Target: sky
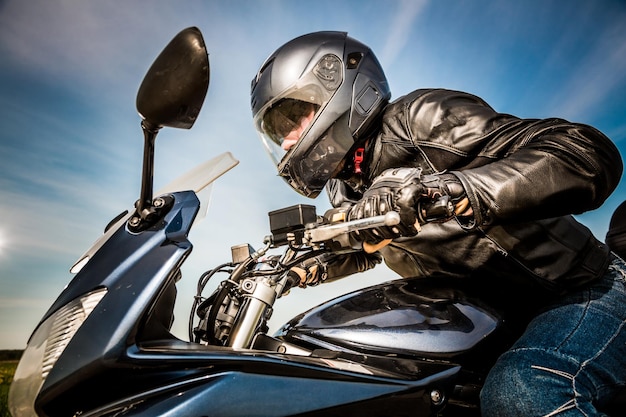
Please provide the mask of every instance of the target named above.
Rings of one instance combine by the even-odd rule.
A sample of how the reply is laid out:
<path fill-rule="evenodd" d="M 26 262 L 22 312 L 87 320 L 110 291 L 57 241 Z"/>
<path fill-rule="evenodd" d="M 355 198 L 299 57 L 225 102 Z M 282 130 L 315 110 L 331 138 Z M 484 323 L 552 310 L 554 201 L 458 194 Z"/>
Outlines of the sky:
<path fill-rule="evenodd" d="M 621 154 L 626 155 L 626 3 L 622 0 L 493 0 L 372 0 L 264 1 L 222 0 L 155 1 L 0 0 L 0 349 L 22 349 L 39 320 L 72 277 L 68 269 L 102 233 L 106 223 L 139 198 L 143 139 L 134 98 L 145 72 L 166 44 L 181 30 L 192 25 L 201 29 L 209 52 L 211 78 L 208 96 L 192 130 L 163 129 L 157 138 L 154 181 L 156 189 L 204 161 L 229 151 L 241 162 L 215 184 L 208 216 L 190 232 L 194 252 L 184 265 L 176 307 L 175 335 L 186 339 L 186 321 L 199 274 L 230 259 L 230 247 L 244 242 L 258 248 L 269 231 L 267 212 L 299 203 L 316 205 L 320 214 L 329 206 L 324 194 L 313 201 L 297 195 L 277 175 L 254 130 L 249 105 L 249 84 L 261 64 L 276 48 L 298 35 L 323 30 L 340 30 L 372 47 L 385 69 L 394 99 L 419 88 L 438 87 L 462 90 L 482 97 L 498 111 L 526 118 L 558 117 L 595 126 L 616 142 Z M 295 289 L 276 304 L 270 328 L 275 329 L 296 314 L 327 299 L 356 288 L 397 277 L 381 265 L 372 271 L 313 288 Z M 624 181 L 600 209 L 576 217 L 603 241 L 611 213 L 626 198 Z"/>

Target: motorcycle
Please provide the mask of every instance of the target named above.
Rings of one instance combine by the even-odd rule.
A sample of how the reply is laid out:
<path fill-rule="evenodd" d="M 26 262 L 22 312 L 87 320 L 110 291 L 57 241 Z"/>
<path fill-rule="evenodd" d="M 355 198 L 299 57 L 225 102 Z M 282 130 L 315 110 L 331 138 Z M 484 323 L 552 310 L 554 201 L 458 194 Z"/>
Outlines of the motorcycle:
<path fill-rule="evenodd" d="M 232 247 L 232 260 L 206 272 L 199 279 L 189 321 L 189 341 L 181 340 L 170 333 L 177 280 L 181 279 L 181 266 L 193 250 L 187 236 L 203 205 L 200 199 L 213 182 L 238 163 L 228 152 L 207 162 L 155 194 L 151 191 L 155 137 L 162 127 L 191 128 L 199 113 L 209 85 L 209 61 L 202 34 L 192 26 L 175 36 L 153 63 L 139 89 L 137 103 L 144 135 L 143 174 L 140 197 L 132 210 L 123 213 L 106 226 L 104 235 L 71 267 L 75 277 L 47 311 L 32 334 L 17 369 L 9 392 L 9 407 L 13 417 L 38 416 L 346 416 L 479 416 L 479 393 L 486 374 L 498 355 L 511 345 L 519 331 L 503 310 L 483 301 L 476 290 L 462 280 L 439 277 L 392 280 L 337 297 L 295 317 L 270 336 L 267 323 L 277 302 L 294 284 L 290 269 L 304 260 L 325 253 L 342 253 L 354 250 L 353 233 L 367 228 L 396 225 L 399 220 L 397 213 L 349 222 L 336 212 L 318 215 L 314 206 L 298 205 L 269 212 L 270 232 L 258 250 L 247 244 Z M 208 298 L 202 293 L 216 274 L 226 275 Z M 445 201 L 433 208 L 433 213 L 446 207 Z"/>

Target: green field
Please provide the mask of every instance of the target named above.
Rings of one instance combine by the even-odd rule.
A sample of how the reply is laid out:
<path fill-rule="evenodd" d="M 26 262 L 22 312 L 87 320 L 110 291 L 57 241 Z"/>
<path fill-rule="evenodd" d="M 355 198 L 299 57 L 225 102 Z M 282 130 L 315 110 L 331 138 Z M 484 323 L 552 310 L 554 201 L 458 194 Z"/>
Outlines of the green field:
<path fill-rule="evenodd" d="M 0 417 L 11 417 L 8 408 L 8 394 L 10 385 L 13 379 L 13 376 L 18 363 L 18 361 L 22 354 L 22 351 L 18 350 L 0 350 Z"/>
<path fill-rule="evenodd" d="M 17 365 L 17 360 L 13 360 L 9 361 L 0 361 L 0 417 L 10 417 L 7 400 L 9 388 Z"/>

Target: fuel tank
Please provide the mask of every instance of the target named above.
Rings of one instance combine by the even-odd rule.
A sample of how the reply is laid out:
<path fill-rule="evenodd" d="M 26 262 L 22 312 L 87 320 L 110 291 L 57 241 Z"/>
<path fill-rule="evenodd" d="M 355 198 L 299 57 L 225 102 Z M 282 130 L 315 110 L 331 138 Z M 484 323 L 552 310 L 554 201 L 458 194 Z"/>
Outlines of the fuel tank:
<path fill-rule="evenodd" d="M 309 348 L 360 353 L 440 358 L 451 358 L 496 342 L 496 332 L 504 324 L 500 314 L 473 295 L 471 289 L 456 280 L 445 278 L 430 277 L 397 280 L 355 291 L 326 302 L 296 317 L 279 329 L 275 336 L 288 342 Z"/>

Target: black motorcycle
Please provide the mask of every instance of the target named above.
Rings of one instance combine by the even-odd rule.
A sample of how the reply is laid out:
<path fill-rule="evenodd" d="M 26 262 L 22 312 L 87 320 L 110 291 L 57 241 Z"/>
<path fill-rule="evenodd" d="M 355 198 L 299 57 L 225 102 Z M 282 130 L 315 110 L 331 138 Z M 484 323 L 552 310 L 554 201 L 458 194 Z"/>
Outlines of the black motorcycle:
<path fill-rule="evenodd" d="M 181 278 L 180 268 L 193 249 L 187 237 L 201 205 L 198 194 L 238 162 L 228 153 L 207 162 L 153 196 L 152 181 L 155 138 L 161 127 L 191 128 L 198 114 L 209 86 L 209 61 L 202 35 L 197 28 L 188 28 L 179 33 L 156 59 L 140 87 L 137 100 L 145 141 L 141 194 L 134 209 L 119 216 L 106 227 L 105 233 L 71 270 L 76 275 L 37 325 L 19 364 L 10 390 L 9 406 L 13 416 L 148 416 L 454 416 L 479 415 L 478 396 L 485 376 L 499 354 L 509 347 L 521 328 L 516 318 L 478 296 L 478 291 L 464 281 L 440 277 L 395 280 L 337 297 L 292 319 L 273 335 L 268 334 L 267 322 L 278 299 L 294 284 L 289 269 L 306 259 L 327 252 L 339 253 L 352 251 L 354 231 L 398 223 L 397 213 L 351 222 L 317 214 L 313 206 L 299 205 L 269 212 L 270 233 L 257 251 L 248 244 L 232 247 L 232 260 L 201 275 L 190 316 L 189 342 L 171 335 L 176 282 Z M 218 274 L 226 274 L 213 293 L 205 297 L 204 288 Z"/>

